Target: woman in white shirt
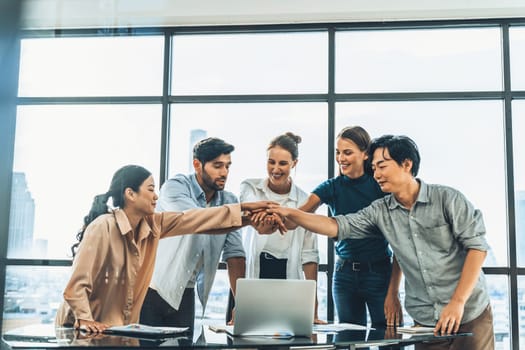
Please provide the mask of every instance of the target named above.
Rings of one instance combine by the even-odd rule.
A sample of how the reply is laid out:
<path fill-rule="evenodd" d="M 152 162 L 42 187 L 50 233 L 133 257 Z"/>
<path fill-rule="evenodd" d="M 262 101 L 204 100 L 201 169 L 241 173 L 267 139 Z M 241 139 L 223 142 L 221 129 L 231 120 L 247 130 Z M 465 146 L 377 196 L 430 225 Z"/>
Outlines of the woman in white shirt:
<path fill-rule="evenodd" d="M 247 254 L 247 278 L 308 279 L 317 281 L 317 270 L 319 259 L 316 234 L 299 227 L 283 235 L 272 225 L 271 220 L 259 220 L 255 226 L 245 226 L 243 236 L 245 249 Z M 270 143 L 267 149 L 267 170 L 268 176 L 264 178 L 244 180 L 240 186 L 240 201 L 271 200 L 279 203 L 283 206 L 298 208 L 307 199 L 308 194 L 294 184 L 290 175 L 291 171 L 296 165 L 298 161 L 298 145 L 301 141 L 301 137 L 288 132 L 275 138 Z M 325 323 L 318 319 L 316 300 L 315 315 L 315 323 Z M 257 233 L 265 233 L 261 235 Z"/>

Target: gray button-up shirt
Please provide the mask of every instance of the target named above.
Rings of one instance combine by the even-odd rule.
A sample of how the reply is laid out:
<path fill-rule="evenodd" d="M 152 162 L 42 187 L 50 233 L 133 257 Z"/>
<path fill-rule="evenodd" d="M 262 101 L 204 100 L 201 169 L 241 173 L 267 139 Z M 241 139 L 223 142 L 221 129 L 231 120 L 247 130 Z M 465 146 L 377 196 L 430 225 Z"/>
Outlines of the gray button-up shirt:
<path fill-rule="evenodd" d="M 216 274 L 218 263 L 222 255 L 224 261 L 233 257 L 245 257 L 240 228 L 227 234 L 192 234 L 166 238 L 159 243 L 151 287 L 157 291 L 161 297 L 173 307 L 178 310 L 185 289 L 192 281 L 196 269 L 203 261 L 203 266 L 198 272 L 196 284 L 196 289 L 204 311 L 211 288 Z M 165 182 L 161 188 L 157 207 L 157 211 L 174 211 L 178 212 L 195 208 L 205 208 L 207 204 L 204 192 L 198 183 L 195 174 L 187 175 L 179 174 Z M 212 207 L 238 202 L 237 198 L 233 193 L 226 191 L 217 191 L 209 204 Z"/>
<path fill-rule="evenodd" d="M 481 212 L 475 208 L 460 192 L 452 188 L 440 185 L 426 184 L 418 179 L 420 183 L 420 190 L 416 201 L 410 210 L 405 209 L 391 194 L 375 201 L 369 206 L 354 214 L 342 215 L 334 217 L 338 224 L 338 239 L 371 237 L 369 235 L 384 235 L 390 244 L 405 276 L 405 307 L 413 319 L 424 325 L 434 325 L 438 320 L 442 310 L 449 302 L 458 284 L 468 249 L 487 251 L 489 247 L 485 239 L 485 228 Z M 480 315 L 489 303 L 489 298 L 482 271 L 479 278 L 466 304 L 462 323 L 468 322 Z"/>

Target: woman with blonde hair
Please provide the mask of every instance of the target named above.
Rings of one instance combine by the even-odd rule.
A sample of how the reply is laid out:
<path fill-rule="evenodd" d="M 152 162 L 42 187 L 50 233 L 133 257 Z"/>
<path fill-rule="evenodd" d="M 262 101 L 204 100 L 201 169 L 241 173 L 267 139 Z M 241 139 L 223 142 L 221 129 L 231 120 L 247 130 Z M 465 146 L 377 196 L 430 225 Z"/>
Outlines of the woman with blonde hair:
<path fill-rule="evenodd" d="M 315 234 L 300 227 L 289 233 L 282 235 L 276 225 L 270 220 L 260 220 L 253 226 L 245 227 L 243 236 L 247 255 L 247 277 L 254 278 L 299 279 L 309 279 L 317 281 L 317 269 L 319 260 L 317 239 Z M 267 149 L 267 177 L 243 180 L 240 187 L 240 201 L 270 201 L 277 202 L 282 206 L 297 207 L 306 200 L 307 194 L 294 183 L 291 177 L 291 172 L 296 166 L 298 162 L 298 145 L 301 141 L 301 137 L 290 132 L 274 137 Z M 314 317 L 314 323 L 325 323 L 318 319 L 316 302 Z"/>

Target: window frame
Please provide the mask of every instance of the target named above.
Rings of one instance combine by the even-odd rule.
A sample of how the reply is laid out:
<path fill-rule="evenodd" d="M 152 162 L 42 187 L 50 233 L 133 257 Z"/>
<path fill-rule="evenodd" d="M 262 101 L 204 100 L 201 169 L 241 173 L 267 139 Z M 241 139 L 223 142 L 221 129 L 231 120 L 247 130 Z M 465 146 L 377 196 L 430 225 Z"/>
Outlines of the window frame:
<path fill-rule="evenodd" d="M 328 155 L 328 178 L 334 177 L 335 109 L 336 102 L 355 101 L 416 101 L 501 99 L 504 105 L 505 147 L 505 164 L 508 220 L 507 225 L 509 264 L 504 267 L 484 267 L 484 272 L 488 275 L 500 275 L 508 277 L 509 283 L 510 342 L 512 349 L 519 349 L 519 321 L 518 278 L 525 276 L 525 268 L 517 265 L 514 182 L 512 124 L 512 100 L 525 100 L 525 91 L 512 91 L 511 85 L 509 28 L 513 26 L 525 26 L 525 18 L 511 19 L 420 21 L 387 22 L 377 23 L 351 23 L 296 25 L 264 25 L 196 27 L 87 29 L 50 31 L 44 30 L 23 32 L 21 37 L 118 36 L 160 34 L 164 35 L 164 55 L 162 96 L 87 97 L 17 98 L 16 105 L 62 104 L 162 103 L 161 160 L 159 182 L 163 183 L 167 179 L 170 120 L 169 104 L 186 103 L 219 103 L 324 102 L 328 103 L 328 123 L 326 151 Z M 350 30 L 391 29 L 452 28 L 499 27 L 501 32 L 503 79 L 503 89 L 499 91 L 472 91 L 392 93 L 335 93 L 335 36 L 337 32 Z M 319 94 L 205 95 L 179 96 L 171 94 L 170 72 L 172 45 L 172 36 L 179 35 L 229 33 L 297 32 L 325 30 L 328 34 L 328 92 Z M 71 261 L 67 259 L 6 259 L 10 204 L 10 195 L 0 200 L 0 229 L 3 233 L 0 242 L 1 264 L 0 293 L 2 306 L 5 289 L 5 274 L 8 266 L 71 266 Z M 0 182 L 3 190 L 11 188 L 14 140 L 14 131 L 16 127 L 16 113 L 14 112 L 0 119 L 0 139 L 6 142 L 6 152 L 0 152 L 0 164 L 7 164 L 0 169 Z M 333 242 L 329 240 L 327 256 L 328 262 L 319 266 L 319 270 L 327 274 L 328 290 L 329 295 L 327 308 L 329 321 L 333 319 L 334 309 L 331 297 L 331 279 L 334 261 Z M 226 269 L 225 264 L 220 264 L 219 268 Z"/>

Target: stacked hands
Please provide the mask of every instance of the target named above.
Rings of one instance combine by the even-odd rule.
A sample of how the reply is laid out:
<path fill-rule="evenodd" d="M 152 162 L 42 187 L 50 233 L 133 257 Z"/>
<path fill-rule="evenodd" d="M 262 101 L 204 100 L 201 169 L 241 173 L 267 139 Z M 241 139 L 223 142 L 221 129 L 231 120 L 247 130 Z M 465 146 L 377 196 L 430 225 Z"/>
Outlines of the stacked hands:
<path fill-rule="evenodd" d="M 249 218 L 251 226 L 252 224 L 260 234 L 271 234 L 278 230 L 283 235 L 290 227 L 285 226 L 286 218 L 286 207 L 281 207 L 279 203 L 271 201 L 260 201 L 258 202 L 249 202 L 241 203 L 241 208 L 243 211 L 243 216 Z"/>

